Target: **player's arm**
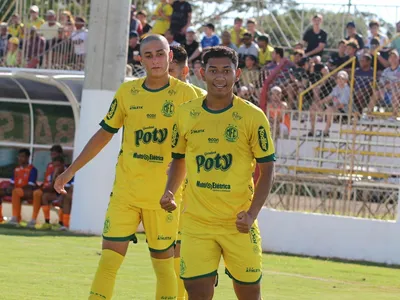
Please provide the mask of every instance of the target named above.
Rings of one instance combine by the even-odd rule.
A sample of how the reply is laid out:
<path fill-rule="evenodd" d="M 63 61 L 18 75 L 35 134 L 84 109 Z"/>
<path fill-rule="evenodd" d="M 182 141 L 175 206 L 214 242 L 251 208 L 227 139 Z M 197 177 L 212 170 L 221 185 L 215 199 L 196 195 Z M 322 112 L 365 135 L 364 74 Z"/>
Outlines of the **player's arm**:
<path fill-rule="evenodd" d="M 80 154 L 66 170 L 55 179 L 54 189 L 59 193 L 66 193 L 64 187 L 74 176 L 77 171 L 78 171 L 94 158 L 109 142 L 113 136 L 123 125 L 125 114 L 122 101 L 121 87 L 117 92 L 111 104 L 108 112 L 100 124 L 101 128 L 93 135 Z"/>
<path fill-rule="evenodd" d="M 181 121 L 179 115 L 180 108 L 179 107 L 176 116 L 176 121 L 173 126 L 172 135 L 172 157 L 173 159 L 168 172 L 168 178 L 164 194 L 160 201 L 160 207 L 168 211 L 174 210 L 177 206 L 175 202 L 174 195 L 183 181 L 186 175 L 185 161 L 186 141 L 184 133 L 182 129 Z"/>
<path fill-rule="evenodd" d="M 272 138 L 271 137 L 270 126 L 268 120 L 265 115 L 261 110 L 257 110 L 254 114 L 253 118 L 249 118 L 251 123 L 248 127 L 250 139 L 249 144 L 254 157 L 260 169 L 260 176 L 256 186 L 255 191 L 250 208 L 246 211 L 242 211 L 237 215 L 236 226 L 239 232 L 244 233 L 248 233 L 257 217 L 268 196 L 271 189 L 274 174 L 275 150 Z"/>

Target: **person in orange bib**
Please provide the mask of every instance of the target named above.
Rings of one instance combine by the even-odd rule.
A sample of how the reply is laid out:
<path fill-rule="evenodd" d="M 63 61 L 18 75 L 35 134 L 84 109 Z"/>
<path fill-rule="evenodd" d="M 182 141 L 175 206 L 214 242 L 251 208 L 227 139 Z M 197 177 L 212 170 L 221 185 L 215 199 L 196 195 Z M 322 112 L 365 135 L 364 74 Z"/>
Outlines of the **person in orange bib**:
<path fill-rule="evenodd" d="M 30 153 L 29 149 L 24 148 L 19 150 L 18 155 L 18 165 L 15 169 L 13 174 L 10 180 L 12 191 L 12 217 L 8 223 L 12 225 L 17 225 L 21 220 L 21 214 L 22 200 L 32 199 L 34 188 L 35 190 L 38 172 L 36 168 L 31 164 L 29 164 Z"/>

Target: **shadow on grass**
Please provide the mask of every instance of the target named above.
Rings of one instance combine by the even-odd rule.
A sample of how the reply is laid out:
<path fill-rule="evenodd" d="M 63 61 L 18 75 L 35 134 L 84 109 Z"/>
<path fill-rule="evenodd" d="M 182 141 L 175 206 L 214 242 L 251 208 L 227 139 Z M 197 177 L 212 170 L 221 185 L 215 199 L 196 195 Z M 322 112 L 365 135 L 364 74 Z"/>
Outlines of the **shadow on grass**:
<path fill-rule="evenodd" d="M 374 267 L 380 267 L 394 269 L 400 269 L 400 265 L 393 264 L 393 265 L 386 264 L 382 263 L 378 263 L 365 261 L 355 260 L 347 260 L 339 258 L 331 258 L 315 256 L 315 257 L 303 255 L 286 253 L 282 253 L 264 252 L 266 254 L 274 256 L 282 256 L 291 257 L 306 258 L 320 261 L 331 262 L 347 264 L 355 264 L 363 266 Z"/>
<path fill-rule="evenodd" d="M 17 227 L 10 225 L 5 224 L 1 224 L 0 227 L 0 235 L 15 236 L 38 237 L 48 236 L 61 237 L 65 236 L 68 237 L 94 237 L 98 235 L 90 234 L 85 234 L 77 232 L 66 231 L 44 230 L 32 229 L 24 227 Z"/>

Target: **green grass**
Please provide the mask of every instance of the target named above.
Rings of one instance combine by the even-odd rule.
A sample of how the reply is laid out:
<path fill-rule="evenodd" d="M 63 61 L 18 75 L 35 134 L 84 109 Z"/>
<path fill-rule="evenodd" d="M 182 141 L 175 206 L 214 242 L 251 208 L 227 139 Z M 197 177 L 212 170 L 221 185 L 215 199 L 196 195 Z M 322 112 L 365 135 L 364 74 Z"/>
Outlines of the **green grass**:
<path fill-rule="evenodd" d="M 33 300 L 40 299 L 46 300 L 51 299 L 65 300 L 86 299 L 98 263 L 101 239 L 99 237 L 74 235 L 69 233 L 41 232 L 24 229 L 12 229 L 0 225 L 0 299 L 14 300 L 25 299 Z M 295 300 L 351 300 L 399 299 L 400 291 L 400 272 L 399 268 L 363 263 L 342 262 L 285 255 L 265 254 L 264 259 L 262 288 L 264 299 L 283 300 L 291 299 Z M 139 243 L 131 246 L 118 275 L 113 299 L 121 300 L 128 299 L 154 299 L 155 278 L 153 274 L 147 248 L 143 235 L 139 235 Z M 221 300 L 236 299 L 232 290 L 230 280 L 224 273 L 221 264 L 219 285 L 216 290 L 214 299 Z"/>

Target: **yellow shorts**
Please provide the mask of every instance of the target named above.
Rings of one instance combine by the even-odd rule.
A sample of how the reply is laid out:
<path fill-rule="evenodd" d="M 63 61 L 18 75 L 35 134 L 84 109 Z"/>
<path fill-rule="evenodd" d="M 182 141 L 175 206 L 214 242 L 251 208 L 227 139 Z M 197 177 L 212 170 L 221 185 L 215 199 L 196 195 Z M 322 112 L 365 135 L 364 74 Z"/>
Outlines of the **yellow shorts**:
<path fill-rule="evenodd" d="M 161 210 L 154 210 L 142 209 L 123 201 L 111 199 L 106 215 L 103 231 L 103 237 L 105 240 L 116 241 L 128 241 L 132 240 L 139 224 L 142 220 L 145 231 L 148 247 L 151 252 L 162 252 L 167 250 L 175 244 L 177 233 L 179 214 L 179 210 L 176 210 L 171 213 Z"/>
<path fill-rule="evenodd" d="M 185 280 L 188 280 L 211 276 L 216 276 L 221 256 L 223 257 L 225 264 L 225 273 L 233 280 L 241 284 L 258 284 L 262 276 L 262 257 L 261 238 L 257 223 L 255 223 L 249 234 L 235 233 L 231 234 L 219 235 L 210 234 L 206 235 L 203 234 L 198 236 L 183 232 L 181 244 L 181 266 L 180 277 Z"/>

